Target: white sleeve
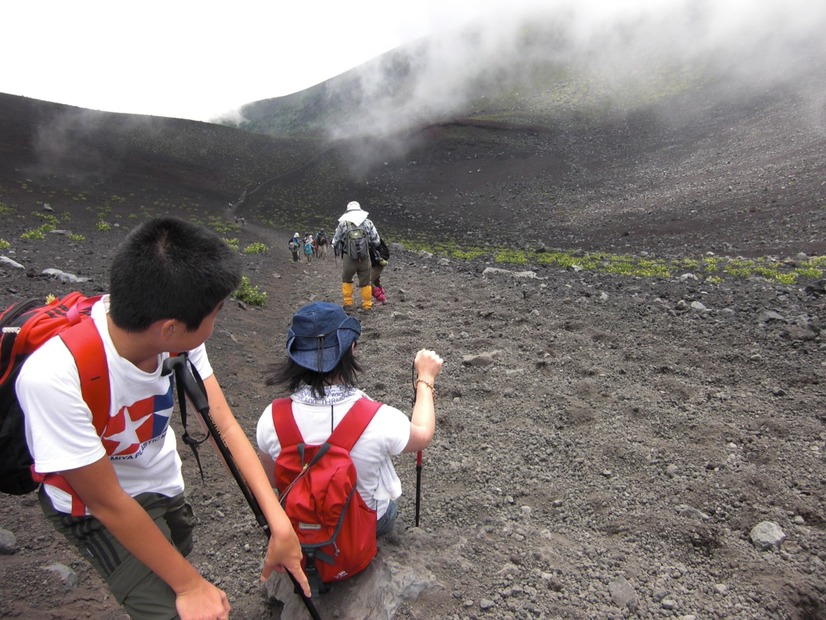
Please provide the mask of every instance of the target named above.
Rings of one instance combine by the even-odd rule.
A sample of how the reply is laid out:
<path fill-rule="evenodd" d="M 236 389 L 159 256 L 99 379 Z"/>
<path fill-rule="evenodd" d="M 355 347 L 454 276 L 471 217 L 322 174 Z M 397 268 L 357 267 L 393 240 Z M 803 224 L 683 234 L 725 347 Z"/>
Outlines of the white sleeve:
<path fill-rule="evenodd" d="M 270 455 L 274 461 L 280 452 L 281 446 L 274 428 L 274 424 L 272 416 L 272 403 L 270 403 L 261 415 L 257 424 L 256 433 L 257 444 L 260 451 Z"/>
<path fill-rule="evenodd" d="M 385 447 L 387 454 L 394 456 L 402 453 L 404 449 L 409 441 L 410 433 L 410 421 L 406 415 L 396 408 L 389 405 L 384 404 L 377 413 L 377 417 L 384 437 Z"/>
<path fill-rule="evenodd" d="M 343 222 L 339 222 L 336 228 L 333 239 L 331 243 L 334 245 L 338 243 L 341 239 L 346 229 L 346 224 Z"/>
<path fill-rule="evenodd" d="M 377 230 L 374 224 L 370 220 L 366 220 L 370 222 L 368 231 L 369 243 L 371 247 L 376 247 L 381 243 L 381 239 Z"/>
<path fill-rule="evenodd" d="M 26 439 L 38 473 L 49 473 L 90 465 L 105 456 L 106 452 L 92 422 L 92 413 L 82 397 L 79 379 L 73 357 L 60 338 L 53 338 L 33 353 L 23 365 L 16 383 L 17 395 L 25 415 Z"/>
<path fill-rule="evenodd" d="M 202 344 L 194 350 L 189 351 L 188 355 L 190 360 L 200 375 L 202 379 L 206 380 L 206 379 L 214 374 L 214 372 L 207 354 L 205 344 Z"/>

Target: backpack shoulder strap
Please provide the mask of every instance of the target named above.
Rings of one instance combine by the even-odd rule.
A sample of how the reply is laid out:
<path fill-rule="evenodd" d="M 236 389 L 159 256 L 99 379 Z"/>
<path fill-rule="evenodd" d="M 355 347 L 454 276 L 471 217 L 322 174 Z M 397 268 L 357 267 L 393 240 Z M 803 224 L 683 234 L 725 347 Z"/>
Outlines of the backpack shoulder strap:
<path fill-rule="evenodd" d="M 94 427 L 101 436 L 109 419 L 109 412 L 111 401 L 108 367 L 103 342 L 93 320 L 89 319 L 81 321 L 59 334 L 74 358 L 79 374 L 82 396 L 92 412 Z"/>
<path fill-rule="evenodd" d="M 272 414 L 275 431 L 282 448 L 303 443 L 305 443 L 296 423 L 292 411 L 292 402 L 290 398 L 283 398 L 279 399 L 275 399 L 272 404 Z"/>
<path fill-rule="evenodd" d="M 355 403 L 336 427 L 327 442 L 350 451 L 361 436 L 383 403 L 373 401 L 363 396 Z"/>

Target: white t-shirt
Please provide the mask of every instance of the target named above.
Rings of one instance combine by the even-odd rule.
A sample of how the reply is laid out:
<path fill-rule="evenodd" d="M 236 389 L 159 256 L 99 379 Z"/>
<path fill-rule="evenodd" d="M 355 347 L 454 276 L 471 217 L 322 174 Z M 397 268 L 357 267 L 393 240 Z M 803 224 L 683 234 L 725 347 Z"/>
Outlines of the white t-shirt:
<path fill-rule="evenodd" d="M 109 457 L 122 488 L 132 497 L 148 491 L 171 497 L 184 491 L 184 484 L 174 431 L 169 425 L 174 399 L 170 376 L 161 376 L 163 359 L 169 354 L 159 355 L 157 370 L 151 373 L 144 372 L 118 354 L 109 335 L 107 321 L 108 295 L 93 306 L 92 317 L 103 341 L 109 369 L 111 401 L 109 422 L 102 438 L 97 433 L 92 422 L 92 414 L 82 397 L 77 369 L 73 357 L 61 339 L 57 337 L 51 339 L 34 352 L 24 364 L 16 383 L 17 394 L 25 414 L 26 438 L 37 472 L 46 474 L 93 464 L 108 452 L 103 445 L 112 446 Z M 57 511 L 71 513 L 71 496 L 61 490 L 46 484 L 46 491 Z M 190 359 L 204 379 L 213 374 L 204 345 L 190 352 Z"/>
<path fill-rule="evenodd" d="M 410 422 L 404 412 L 383 403 L 351 451 L 351 458 L 356 468 L 358 478 L 357 489 L 367 505 L 377 511 L 377 517 L 381 518 L 386 511 L 390 501 L 402 495 L 401 483 L 391 461 L 391 457 L 402 453 L 409 440 L 410 432 Z M 355 402 L 366 394 L 356 389 L 346 389 L 341 398 L 328 398 L 328 402 L 309 404 L 304 398 L 310 391 L 305 388 L 292 396 L 292 406 L 297 425 L 306 443 L 313 445 L 323 444 Z M 270 455 L 274 463 L 282 448 L 275 432 L 272 416 L 272 403 L 261 414 L 257 427 L 257 441 L 260 451 Z"/>

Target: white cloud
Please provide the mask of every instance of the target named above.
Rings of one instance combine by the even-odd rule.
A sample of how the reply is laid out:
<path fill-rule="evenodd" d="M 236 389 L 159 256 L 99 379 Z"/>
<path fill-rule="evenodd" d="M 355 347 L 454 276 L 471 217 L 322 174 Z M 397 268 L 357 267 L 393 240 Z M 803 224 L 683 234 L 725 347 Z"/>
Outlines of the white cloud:
<path fill-rule="evenodd" d="M 788 42 L 806 40 L 825 25 L 826 3 L 809 0 L 453 0 L 406 2 L 395 0 L 352 0 L 346 3 L 321 1 L 264 3 L 256 0 L 210 3 L 185 0 L 133 2 L 104 0 L 42 0 L 35 2 L 0 2 L 0 23 L 4 24 L 0 53 L 5 60 L 0 75 L 0 91 L 89 108 L 205 120 L 249 102 L 299 91 L 343 72 L 408 41 L 432 33 L 447 33 L 469 20 L 478 19 L 487 25 L 482 57 L 505 53 L 521 16 L 530 10 L 568 17 L 570 43 L 584 50 L 595 50 L 605 44 L 616 53 L 633 48 L 663 49 L 663 53 L 690 55 L 720 46 L 730 51 L 733 62 L 745 64 L 754 56 L 783 68 Z M 613 37 L 617 23 L 661 24 L 647 41 L 626 41 Z M 704 27 L 685 40 L 680 38 L 680 19 L 703 18 Z M 622 56 L 611 59 L 619 66 Z"/>
<path fill-rule="evenodd" d="M 429 24 L 410 17 L 397 4 L 375 0 L 359 0 L 346 3 L 318 2 L 260 2 L 251 0 L 217 3 L 186 1 L 115 2 L 95 0 L 0 3 L 0 23 L 5 24 L 0 53 L 6 59 L 0 77 L 0 91 L 97 109 L 204 119 L 254 100 L 278 96 L 301 90 L 347 70 L 425 32 Z"/>

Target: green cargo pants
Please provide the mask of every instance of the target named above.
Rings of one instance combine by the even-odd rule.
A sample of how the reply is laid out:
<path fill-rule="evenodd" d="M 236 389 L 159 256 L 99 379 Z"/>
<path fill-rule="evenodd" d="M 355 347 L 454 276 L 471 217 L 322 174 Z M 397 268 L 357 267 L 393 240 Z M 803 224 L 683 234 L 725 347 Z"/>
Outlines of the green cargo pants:
<path fill-rule="evenodd" d="M 170 587 L 125 549 L 97 519 L 91 516 L 75 517 L 54 510 L 48 497 L 41 488 L 39 495 L 42 510 L 53 526 L 73 544 L 105 580 L 116 599 L 135 620 L 168 620 L 177 617 L 175 604 L 176 596 Z M 196 522 L 191 506 L 185 499 L 183 494 L 170 498 L 156 493 L 144 493 L 135 498 L 150 516 L 158 527 L 185 557 L 192 549 L 193 543 L 192 532 Z"/>

